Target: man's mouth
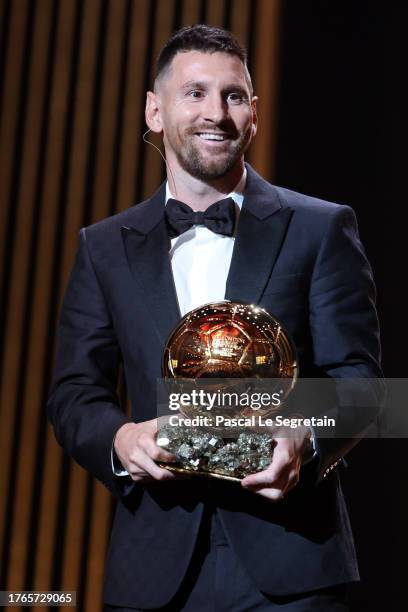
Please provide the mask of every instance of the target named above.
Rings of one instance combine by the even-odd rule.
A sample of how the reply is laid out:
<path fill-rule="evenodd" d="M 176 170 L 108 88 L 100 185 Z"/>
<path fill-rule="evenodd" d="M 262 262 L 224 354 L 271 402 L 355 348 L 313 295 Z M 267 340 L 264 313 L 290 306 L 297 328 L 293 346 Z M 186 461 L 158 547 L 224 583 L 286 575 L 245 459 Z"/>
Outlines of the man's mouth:
<path fill-rule="evenodd" d="M 211 141 L 217 141 L 221 142 L 227 140 L 229 135 L 225 134 L 219 134 L 204 132 L 199 133 L 195 134 L 198 135 L 201 139 Z"/>

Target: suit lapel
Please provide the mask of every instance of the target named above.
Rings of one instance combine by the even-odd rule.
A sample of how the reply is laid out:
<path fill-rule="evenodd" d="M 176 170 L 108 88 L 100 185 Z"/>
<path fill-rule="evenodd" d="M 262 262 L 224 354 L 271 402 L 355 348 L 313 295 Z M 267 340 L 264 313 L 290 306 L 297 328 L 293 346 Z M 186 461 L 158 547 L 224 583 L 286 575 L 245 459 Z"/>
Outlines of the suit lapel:
<path fill-rule="evenodd" d="M 238 227 L 230 269 L 227 281 L 225 299 L 236 300 L 254 304 L 259 303 L 263 290 L 267 283 L 280 250 L 292 213 L 291 208 L 282 208 L 276 188 L 265 181 L 247 164 L 247 183 L 244 200 L 239 220 Z"/>
<path fill-rule="evenodd" d="M 128 225 L 121 230 L 128 262 L 138 294 L 142 294 L 145 303 L 159 334 L 163 345 L 167 340 L 168 336 L 181 318 L 173 279 L 169 254 L 169 240 L 163 214 L 164 210 L 164 197 L 165 189 L 163 185 L 151 199 L 136 206 L 132 212 Z"/>
<path fill-rule="evenodd" d="M 269 184 L 247 164 L 247 183 L 243 205 L 241 210 L 230 269 L 227 281 L 225 299 L 244 301 L 250 303 L 259 303 L 263 290 L 267 283 L 280 250 L 292 213 L 291 208 L 282 208 L 276 188 Z M 169 240 L 164 218 L 165 183 L 151 199 L 136 206 L 130 211 L 128 225 L 121 228 L 128 264 L 131 270 L 136 291 L 142 295 L 163 345 L 181 318 L 169 257 Z"/>

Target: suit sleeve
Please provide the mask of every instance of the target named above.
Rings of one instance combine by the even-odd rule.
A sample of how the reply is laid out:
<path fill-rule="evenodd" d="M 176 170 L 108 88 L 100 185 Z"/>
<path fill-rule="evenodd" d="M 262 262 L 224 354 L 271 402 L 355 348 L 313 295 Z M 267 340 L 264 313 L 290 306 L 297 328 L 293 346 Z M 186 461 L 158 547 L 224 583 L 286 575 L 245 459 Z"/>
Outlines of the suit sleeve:
<path fill-rule="evenodd" d="M 92 264 L 86 241 L 86 232 L 83 228 L 80 233 L 80 244 L 63 303 L 59 324 L 57 354 L 53 380 L 47 408 L 49 418 L 53 426 L 57 440 L 68 454 L 118 496 L 127 494 L 133 486 L 131 479 L 115 477 L 112 471 L 111 460 L 112 441 L 118 428 L 129 420 L 121 409 L 117 391 L 118 374 L 121 357 L 112 322 L 101 287 Z"/>
<path fill-rule="evenodd" d="M 328 376 L 337 380 L 337 405 L 333 410 L 336 414 L 336 433 L 328 437 L 321 437 L 317 430 L 316 445 L 320 459 L 319 476 L 323 476 L 328 468 L 353 447 L 364 434 L 365 429 L 374 421 L 384 400 L 384 387 L 380 362 L 380 342 L 379 327 L 375 304 L 375 290 L 372 271 L 359 238 L 355 214 L 349 206 L 334 207 L 316 260 L 309 297 L 311 327 L 315 365 Z M 343 436 L 346 431 L 349 437 Z"/>

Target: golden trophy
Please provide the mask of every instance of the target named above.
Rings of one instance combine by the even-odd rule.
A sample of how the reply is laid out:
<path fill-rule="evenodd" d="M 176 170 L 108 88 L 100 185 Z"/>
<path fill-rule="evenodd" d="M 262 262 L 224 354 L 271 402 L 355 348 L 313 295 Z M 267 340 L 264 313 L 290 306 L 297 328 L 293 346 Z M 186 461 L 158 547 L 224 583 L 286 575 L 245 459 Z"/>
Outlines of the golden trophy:
<path fill-rule="evenodd" d="M 238 302 L 223 301 L 205 305 L 186 314 L 170 335 L 163 354 L 162 371 L 164 380 L 176 385 L 180 398 L 193 388 L 203 386 L 200 398 L 214 398 L 210 409 L 207 401 L 182 403 L 178 405 L 179 418 L 176 425 L 165 424 L 158 432 L 156 438 L 157 444 L 174 454 L 178 462 L 160 465 L 170 470 L 238 481 L 248 474 L 265 469 L 271 462 L 274 443 L 272 436 L 253 425 L 281 411 L 284 401 L 295 385 L 298 370 L 296 352 L 293 342 L 280 322 L 263 308 Z M 275 398 L 276 402 L 254 408 L 252 403 L 243 401 L 254 397 L 253 389 L 259 384 L 268 390 L 268 397 Z M 235 398 L 235 404 L 225 407 L 224 397 Z M 195 421 L 201 426 L 190 426 Z"/>

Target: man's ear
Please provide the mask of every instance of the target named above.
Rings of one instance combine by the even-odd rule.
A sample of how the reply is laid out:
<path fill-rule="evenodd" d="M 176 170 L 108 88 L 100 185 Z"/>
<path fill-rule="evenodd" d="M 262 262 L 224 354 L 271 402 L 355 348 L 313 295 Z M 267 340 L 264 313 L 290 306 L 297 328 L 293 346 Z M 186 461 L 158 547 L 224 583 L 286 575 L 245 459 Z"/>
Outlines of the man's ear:
<path fill-rule="evenodd" d="M 146 96 L 145 117 L 146 123 L 150 130 L 153 132 L 159 133 L 163 131 L 161 119 L 160 106 L 157 94 L 148 90 Z"/>

